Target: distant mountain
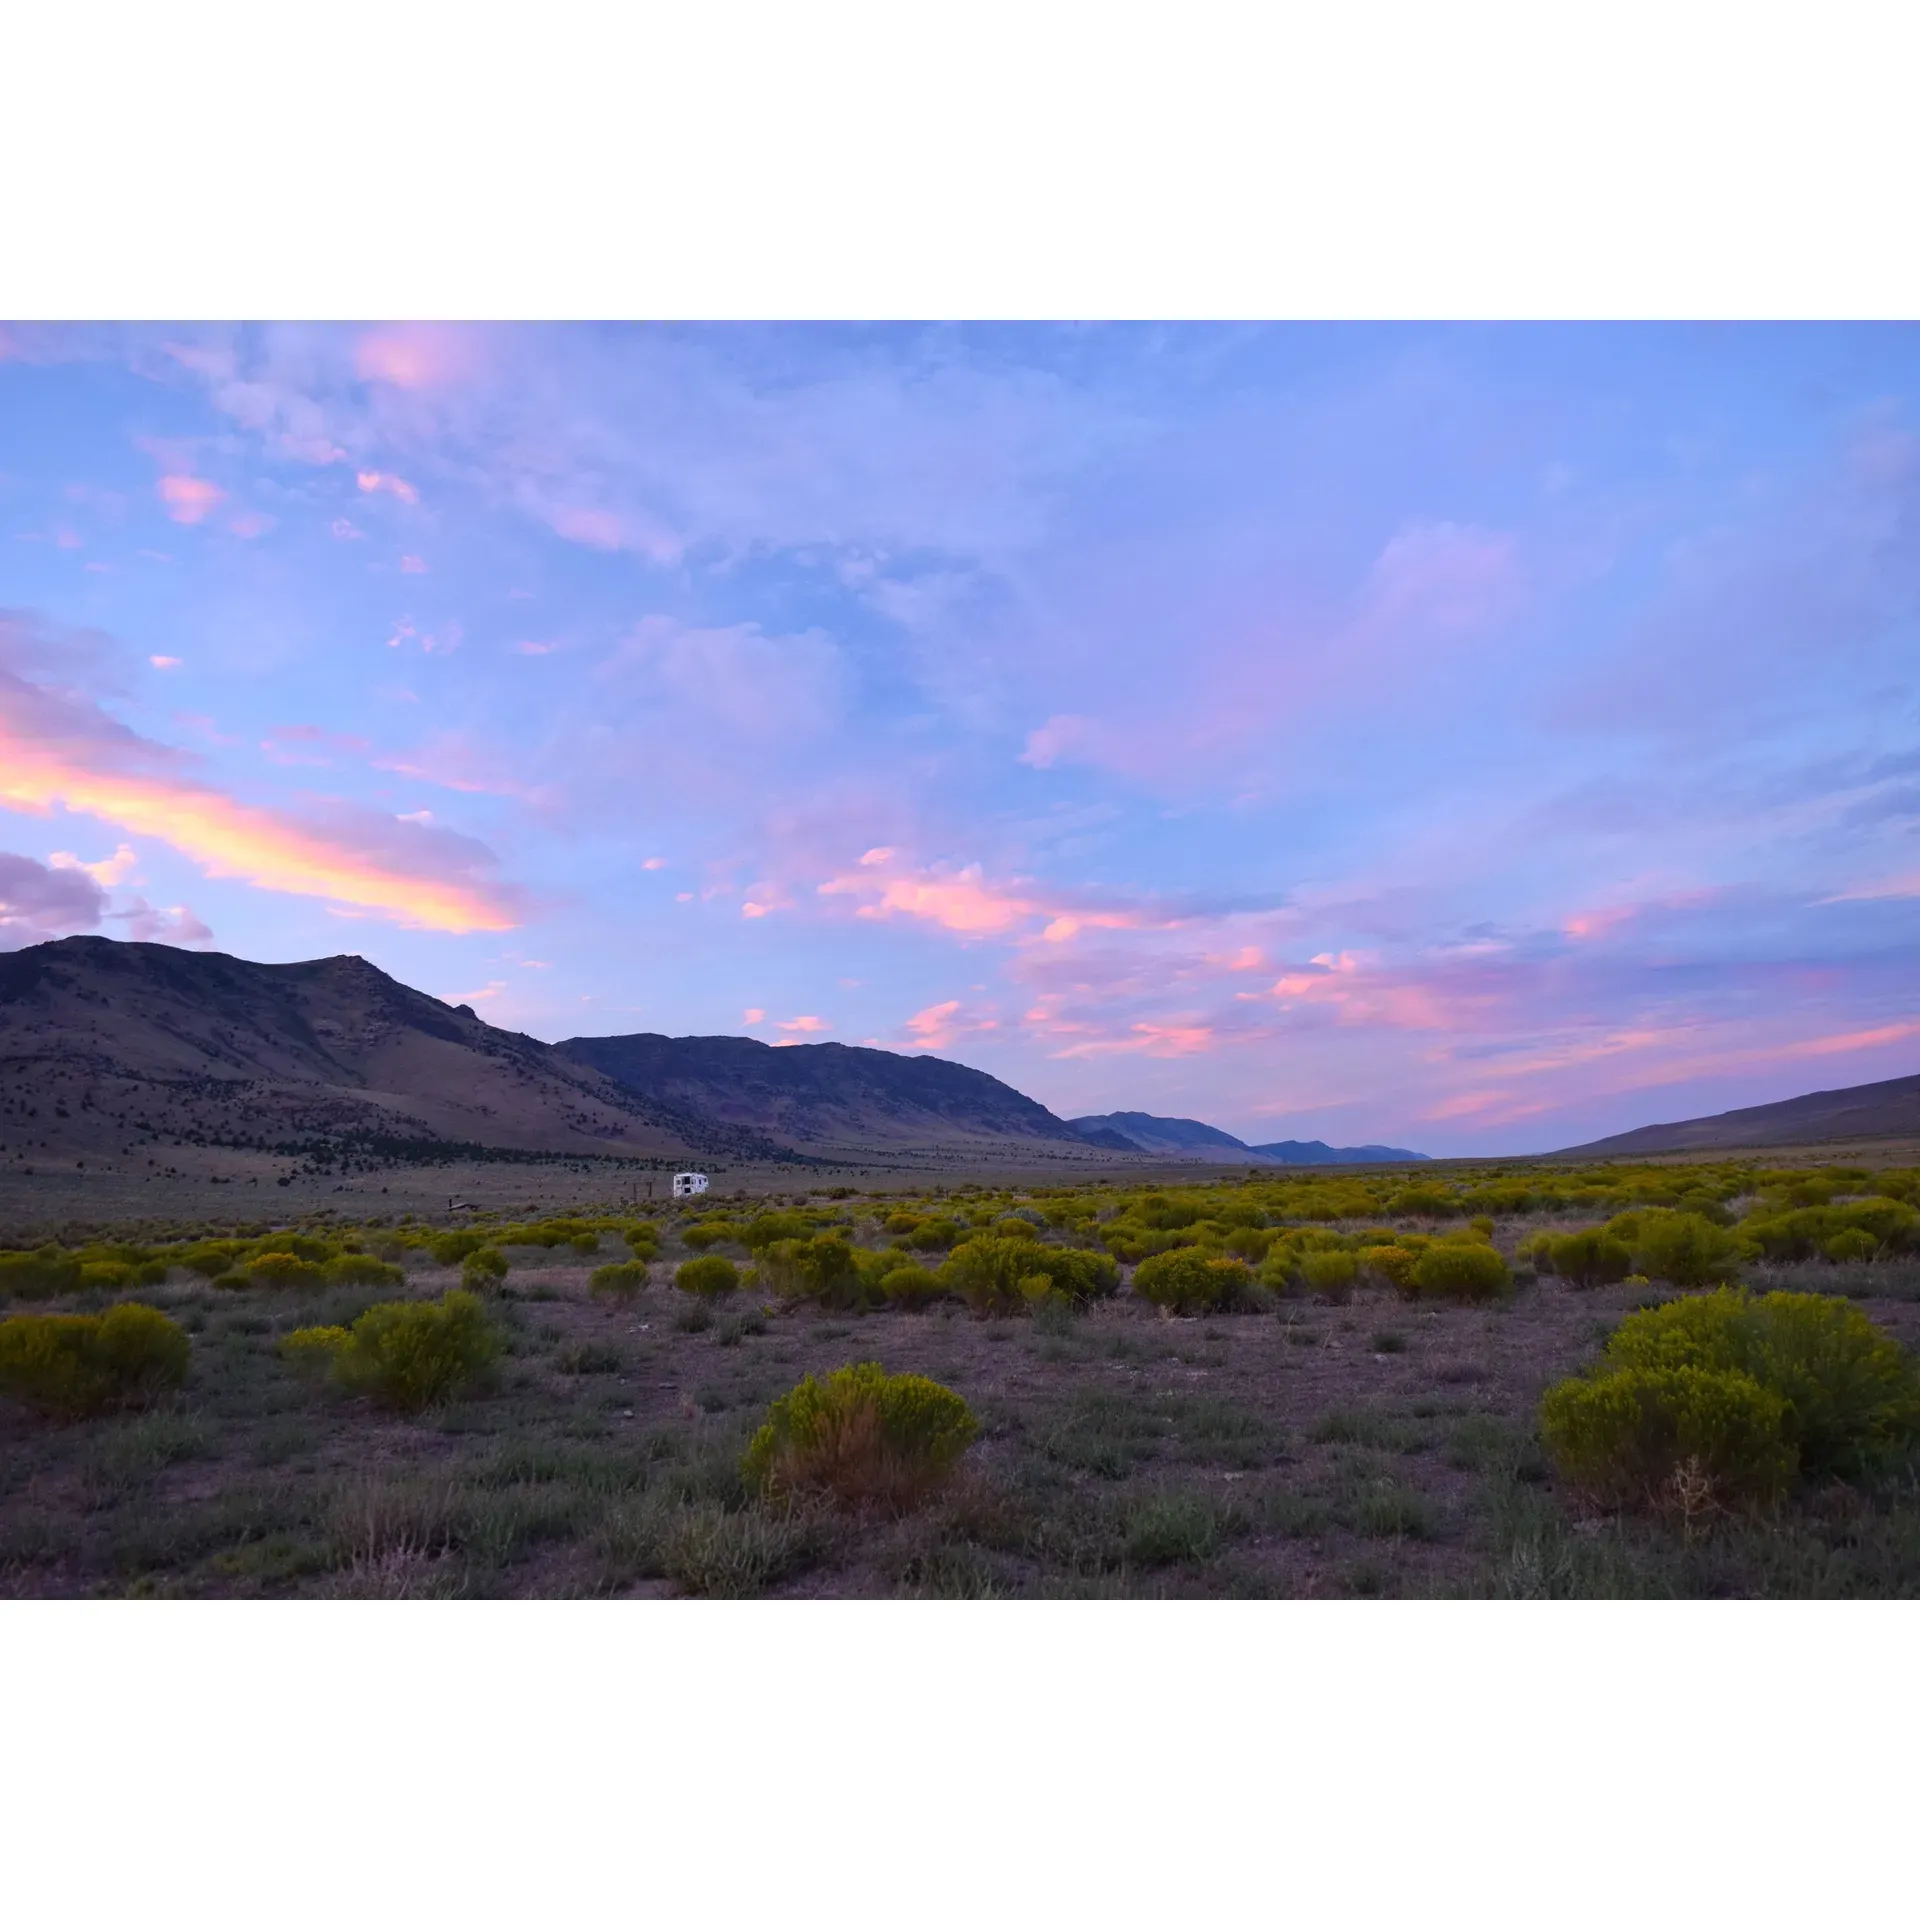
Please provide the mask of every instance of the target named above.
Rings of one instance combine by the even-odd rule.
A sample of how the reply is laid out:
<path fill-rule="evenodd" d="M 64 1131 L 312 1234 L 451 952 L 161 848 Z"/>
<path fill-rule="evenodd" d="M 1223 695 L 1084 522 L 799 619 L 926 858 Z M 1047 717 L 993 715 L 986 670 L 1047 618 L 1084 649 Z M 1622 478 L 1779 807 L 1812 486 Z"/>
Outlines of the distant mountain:
<path fill-rule="evenodd" d="M 1142 1112 L 1123 1111 L 1110 1114 L 1080 1117 L 1066 1123 L 1076 1132 L 1089 1140 L 1098 1133 L 1119 1137 L 1141 1151 L 1198 1158 L 1244 1161 L 1248 1153 L 1245 1143 L 1218 1129 L 1189 1119 L 1156 1117 Z"/>
<path fill-rule="evenodd" d="M 1735 1151 L 1764 1147 L 1814 1145 L 1831 1141 L 1920 1136 L 1920 1074 L 1851 1088 L 1814 1093 L 1698 1119 L 1647 1126 L 1562 1151 L 1554 1157 L 1591 1157 L 1697 1151 Z"/>
<path fill-rule="evenodd" d="M 1428 1157 L 1408 1150 L 1374 1145 L 1335 1149 L 1317 1141 L 1290 1141 L 1252 1146 L 1221 1130 L 1189 1119 L 1160 1117 L 1134 1111 L 1082 1117 L 1067 1123 L 1089 1141 L 1102 1144 L 1116 1136 L 1141 1151 L 1223 1163 L 1246 1164 L 1253 1159 L 1288 1164 L 1357 1164 L 1387 1161 L 1423 1160 Z"/>
<path fill-rule="evenodd" d="M 1126 1145 L 1090 1141 L 1043 1106 L 984 1072 L 926 1054 L 904 1055 L 830 1042 L 780 1046 L 734 1036 L 673 1038 L 651 1033 L 565 1040 L 554 1051 L 698 1125 L 750 1127 L 783 1147 L 815 1154 L 943 1147 L 1100 1146 L 1127 1151 Z"/>
<path fill-rule="evenodd" d="M 1320 1141 L 1289 1141 L 1250 1146 L 1249 1151 L 1271 1160 L 1286 1164 L 1359 1164 L 1400 1161 L 1424 1161 L 1430 1157 L 1414 1151 L 1378 1145 L 1333 1148 Z"/>
<path fill-rule="evenodd" d="M 130 1156 L 144 1146 L 174 1143 L 252 1148 L 355 1135 L 396 1145 L 455 1142 L 524 1151 L 682 1157 L 695 1150 L 765 1157 L 773 1144 L 750 1132 L 696 1125 L 529 1036 L 494 1028 L 473 1013 L 403 985 L 356 955 L 274 966 L 154 944 L 76 936 L 0 955 L 0 1152 L 12 1158 Z"/>

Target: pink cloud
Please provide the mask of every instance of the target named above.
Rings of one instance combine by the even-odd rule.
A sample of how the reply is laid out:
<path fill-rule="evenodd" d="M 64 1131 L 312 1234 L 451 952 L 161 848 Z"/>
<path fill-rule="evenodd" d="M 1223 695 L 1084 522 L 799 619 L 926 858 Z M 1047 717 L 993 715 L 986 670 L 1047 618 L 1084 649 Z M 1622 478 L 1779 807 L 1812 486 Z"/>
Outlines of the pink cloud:
<path fill-rule="evenodd" d="M 1144 909 L 1080 905 L 1038 895 L 1022 883 L 988 883 L 978 862 L 951 874 L 899 864 L 898 849 L 880 846 L 862 855 L 857 867 L 818 885 L 820 895 L 855 897 L 863 902 L 854 910 L 861 919 L 887 919 L 899 915 L 927 920 L 964 938 L 1018 934 L 1038 920 L 1044 923 L 1037 937 L 1053 945 L 1070 941 L 1086 928 L 1129 929 L 1176 924 Z"/>
<path fill-rule="evenodd" d="M 180 657 L 156 654 L 149 657 L 149 664 L 157 670 L 171 670 L 179 668 L 183 663 Z"/>
<path fill-rule="evenodd" d="M 831 1024 L 821 1017 L 810 1014 L 775 1023 L 779 1030 L 790 1033 L 812 1034 L 831 1030 Z"/>
<path fill-rule="evenodd" d="M 957 998 L 932 1005 L 917 1012 L 904 1023 L 904 1032 L 912 1037 L 903 1043 L 911 1050 L 937 1050 L 967 1035 L 996 1031 L 1000 1023 L 990 1010 L 972 1013 L 966 1011 Z"/>
<path fill-rule="evenodd" d="M 1142 1021 L 1131 1022 L 1123 1034 L 1077 1042 L 1050 1054 L 1053 1059 L 1081 1059 L 1104 1055 L 1133 1053 L 1162 1058 L 1182 1057 L 1212 1051 L 1221 1037 L 1214 1028 L 1197 1020 L 1182 1022 Z"/>
<path fill-rule="evenodd" d="M 407 481 L 395 474 L 374 470 L 365 470 L 356 472 L 356 480 L 359 490 L 364 493 L 386 492 L 410 505 L 417 504 L 419 497 L 416 489 Z"/>
<path fill-rule="evenodd" d="M 237 537 L 250 540 L 258 538 L 271 531 L 278 523 L 274 516 L 248 510 L 238 515 L 228 523 L 228 530 Z"/>
<path fill-rule="evenodd" d="M 365 333 L 354 343 L 353 369 L 361 380 L 417 392 L 447 385 L 467 375 L 475 360 L 475 336 L 471 330 L 432 326 L 401 326 Z"/>
<path fill-rule="evenodd" d="M 422 557 L 411 555 L 402 555 L 399 564 L 401 573 L 413 575 L 423 575 L 429 571 L 427 562 Z"/>
<path fill-rule="evenodd" d="M 765 1020 L 766 1014 L 765 1009 L 754 1007 L 743 1010 L 742 1024 L 749 1026 L 760 1024 Z"/>
<path fill-rule="evenodd" d="M 183 525 L 197 525 L 224 496 L 223 490 L 211 482 L 186 473 L 164 474 L 157 484 L 157 491 L 171 518 Z"/>

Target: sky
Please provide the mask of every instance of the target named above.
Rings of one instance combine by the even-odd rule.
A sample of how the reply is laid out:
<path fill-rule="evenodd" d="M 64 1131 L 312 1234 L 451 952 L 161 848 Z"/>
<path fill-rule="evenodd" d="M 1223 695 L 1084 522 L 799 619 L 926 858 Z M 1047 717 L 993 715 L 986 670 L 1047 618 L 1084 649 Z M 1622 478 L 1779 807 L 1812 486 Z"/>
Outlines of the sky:
<path fill-rule="evenodd" d="M 645 1030 L 845 1042 L 936 1054 L 987 1070 L 1067 1116 L 1129 1108 L 1202 1119 L 1255 1142 L 1299 1137 L 1455 1154 L 1529 1153 L 1635 1126 L 1920 1070 L 1920 329 L 1888 326 L 635 325 L 15 327 L 0 329 L 0 948 L 86 931 L 282 962 L 353 951 L 418 987 L 544 1039 Z"/>

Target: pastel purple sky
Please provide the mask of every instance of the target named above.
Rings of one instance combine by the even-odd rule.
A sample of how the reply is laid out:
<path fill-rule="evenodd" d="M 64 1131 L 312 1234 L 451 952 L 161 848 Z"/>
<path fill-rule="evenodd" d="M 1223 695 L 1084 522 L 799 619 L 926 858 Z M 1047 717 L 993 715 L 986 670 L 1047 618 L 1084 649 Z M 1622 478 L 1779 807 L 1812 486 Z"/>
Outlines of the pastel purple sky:
<path fill-rule="evenodd" d="M 926 1048 L 992 1071 L 1066 1115 L 1126 1106 L 1205 1119 L 1254 1140 L 1301 1136 L 1479 1154 L 1560 1145 L 1632 1125 L 1920 1070 L 1920 331 L 1896 327 L 591 326 L 18 328 L 0 339 L 0 945 L 82 930 L 206 945 L 267 961 L 357 950 L 403 979 L 543 1037 L 653 1029 Z"/>

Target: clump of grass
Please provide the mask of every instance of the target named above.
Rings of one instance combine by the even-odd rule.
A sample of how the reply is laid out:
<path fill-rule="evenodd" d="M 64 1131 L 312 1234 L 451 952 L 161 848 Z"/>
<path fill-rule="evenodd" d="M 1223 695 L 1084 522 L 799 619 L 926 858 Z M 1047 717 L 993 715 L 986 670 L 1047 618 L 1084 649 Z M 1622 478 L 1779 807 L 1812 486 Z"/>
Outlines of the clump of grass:
<path fill-rule="evenodd" d="M 1433 1507 L 1416 1493 L 1387 1480 L 1372 1483 L 1358 1496 L 1353 1509 L 1354 1531 L 1364 1537 L 1430 1540 L 1439 1535 L 1439 1519 Z"/>
<path fill-rule="evenodd" d="M 703 1505 L 684 1508 L 666 1522 L 659 1558 L 668 1576 L 687 1594 L 710 1598 L 737 1598 L 755 1595 L 800 1569 L 812 1554 L 820 1531 L 816 1518 L 801 1507 L 778 1510 L 756 1505 L 739 1509 Z"/>
<path fill-rule="evenodd" d="M 1221 1515 L 1212 1504 L 1187 1493 L 1170 1493 L 1148 1497 L 1127 1514 L 1123 1536 L 1123 1551 L 1127 1562 L 1142 1569 L 1209 1559 L 1219 1548 L 1223 1535 Z"/>
<path fill-rule="evenodd" d="M 602 1343 L 585 1341 L 566 1344 L 557 1349 L 553 1357 L 554 1371 L 571 1376 L 617 1373 L 621 1368 L 623 1356 L 618 1348 Z"/>
<path fill-rule="evenodd" d="M 694 1298 L 676 1312 L 671 1323 L 675 1330 L 682 1333 L 695 1334 L 711 1330 L 715 1323 L 715 1315 L 712 1308 L 704 1299 Z"/>
<path fill-rule="evenodd" d="M 1386 1354 L 1396 1354 L 1406 1351 L 1407 1342 L 1404 1334 L 1392 1329 L 1379 1329 L 1373 1336 L 1372 1346 L 1375 1352 Z"/>

